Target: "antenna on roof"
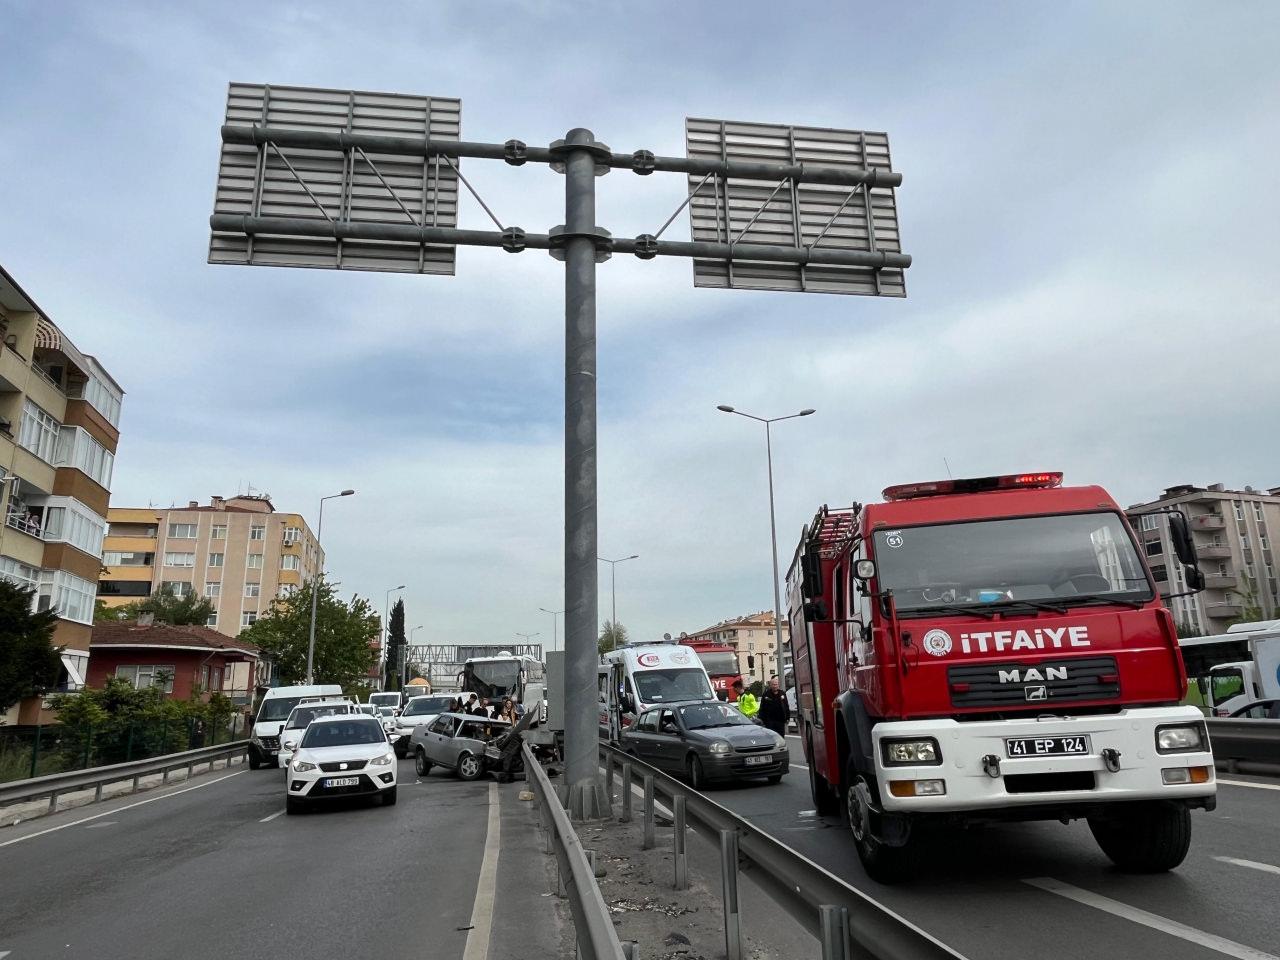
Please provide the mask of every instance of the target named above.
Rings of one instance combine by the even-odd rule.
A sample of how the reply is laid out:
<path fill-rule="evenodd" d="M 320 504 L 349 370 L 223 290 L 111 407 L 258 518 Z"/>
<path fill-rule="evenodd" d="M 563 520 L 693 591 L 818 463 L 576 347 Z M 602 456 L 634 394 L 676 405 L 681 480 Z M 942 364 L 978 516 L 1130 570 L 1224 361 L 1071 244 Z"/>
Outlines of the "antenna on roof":
<path fill-rule="evenodd" d="M 946 457 L 943 457 L 944 462 L 944 466 L 946 470 L 949 479 L 954 479 Z"/>

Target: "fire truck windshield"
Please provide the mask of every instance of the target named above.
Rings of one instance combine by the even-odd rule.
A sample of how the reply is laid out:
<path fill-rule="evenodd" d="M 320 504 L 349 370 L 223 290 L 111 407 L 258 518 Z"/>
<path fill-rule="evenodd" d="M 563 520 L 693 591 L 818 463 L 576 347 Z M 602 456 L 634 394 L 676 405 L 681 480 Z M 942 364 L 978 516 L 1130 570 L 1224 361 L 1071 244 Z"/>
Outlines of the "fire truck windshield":
<path fill-rule="evenodd" d="M 736 676 L 741 673 L 736 656 L 733 652 L 726 650 L 716 651 L 698 651 L 699 657 L 708 674 L 714 677 Z"/>
<path fill-rule="evenodd" d="M 1087 599 L 1131 603 L 1152 599 L 1151 588 L 1129 533 L 1116 513 L 1095 513 L 1013 518 L 878 530 L 874 535 L 879 590 L 892 590 L 898 613 L 917 614 L 949 606 L 1044 601 L 1065 606 Z"/>

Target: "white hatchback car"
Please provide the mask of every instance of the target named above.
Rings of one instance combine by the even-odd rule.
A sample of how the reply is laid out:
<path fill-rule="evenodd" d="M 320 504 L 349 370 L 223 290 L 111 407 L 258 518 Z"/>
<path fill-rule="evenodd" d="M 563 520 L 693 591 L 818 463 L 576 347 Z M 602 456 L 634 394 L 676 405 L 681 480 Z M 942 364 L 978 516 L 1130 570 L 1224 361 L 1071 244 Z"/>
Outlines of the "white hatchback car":
<path fill-rule="evenodd" d="M 377 719 L 359 714 L 316 718 L 308 725 L 289 765 L 286 781 L 286 812 L 293 815 L 322 800 L 356 796 L 379 797 L 383 805 L 394 805 L 397 797 L 397 762 L 386 734 Z"/>

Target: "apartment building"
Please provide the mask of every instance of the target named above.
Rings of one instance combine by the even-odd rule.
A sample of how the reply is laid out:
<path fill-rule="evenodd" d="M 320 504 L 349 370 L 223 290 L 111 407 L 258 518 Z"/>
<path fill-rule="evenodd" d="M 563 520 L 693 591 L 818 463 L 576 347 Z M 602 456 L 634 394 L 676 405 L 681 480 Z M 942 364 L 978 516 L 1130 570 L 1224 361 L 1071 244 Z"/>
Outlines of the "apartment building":
<path fill-rule="evenodd" d="M 1194 596 L 1172 598 L 1168 603 L 1180 628 L 1196 635 L 1223 634 L 1232 623 L 1250 615 L 1251 606 L 1262 620 L 1280 618 L 1280 599 L 1271 534 L 1280 532 L 1280 486 L 1263 492 L 1247 486 L 1241 491 L 1227 490 L 1221 482 L 1204 487 L 1181 485 L 1168 488 L 1157 500 L 1132 506 L 1126 511 L 1141 540 L 1161 592 L 1178 593 L 1186 590 L 1182 568 L 1173 552 L 1169 534 L 1168 515 L 1157 511 L 1178 508 L 1188 517 L 1207 588 Z"/>
<path fill-rule="evenodd" d="M 163 587 L 179 595 L 201 594 L 213 601 L 215 612 L 206 625 L 232 637 L 267 613 L 276 597 L 288 595 L 322 569 L 323 553 L 304 519 L 298 514 L 276 512 L 269 496 L 243 495 L 229 498 L 213 496 L 207 506 L 191 500 L 184 508 L 112 508 L 108 514 L 109 526 L 103 552 L 103 570 L 97 585 L 98 596 L 109 607 L 134 602 Z"/>
<path fill-rule="evenodd" d="M 748 683 L 754 680 L 766 681 L 775 675 L 781 676 L 780 662 L 774 630 L 775 619 L 772 610 L 753 614 L 724 621 L 688 635 L 689 639 L 708 640 L 732 645 L 737 652 L 740 672 Z M 784 619 L 782 626 L 782 642 L 785 648 L 789 641 L 789 627 Z M 754 669 L 750 668 L 749 655 L 754 659 Z"/>
<path fill-rule="evenodd" d="M 84 685 L 115 453 L 117 449 L 123 390 L 94 357 L 82 353 L 4 269 L 0 268 L 0 496 L 4 519 L 0 526 L 0 576 L 35 589 L 37 609 L 55 609 L 59 617 L 53 641 L 63 649 L 60 689 L 76 689 Z M 33 722 L 41 707 L 37 697 L 0 719 L 21 723 Z"/>

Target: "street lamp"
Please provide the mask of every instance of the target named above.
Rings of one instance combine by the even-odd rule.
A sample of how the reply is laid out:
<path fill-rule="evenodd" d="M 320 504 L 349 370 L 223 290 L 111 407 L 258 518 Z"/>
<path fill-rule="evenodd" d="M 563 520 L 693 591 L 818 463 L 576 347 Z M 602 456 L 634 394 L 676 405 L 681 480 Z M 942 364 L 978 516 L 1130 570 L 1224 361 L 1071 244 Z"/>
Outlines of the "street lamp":
<path fill-rule="evenodd" d="M 611 590 L 612 594 L 611 609 L 611 624 L 613 625 L 615 640 L 616 642 L 616 628 L 617 624 L 616 611 L 616 564 L 638 558 L 638 554 L 629 556 L 617 559 L 610 559 L 598 557 L 599 561 L 610 563 L 611 567 Z"/>
<path fill-rule="evenodd" d="M 412 643 L 413 637 L 417 630 L 422 629 L 422 624 L 411 628 L 408 640 L 406 643 L 402 657 L 401 674 L 401 690 L 407 685 L 408 678 L 407 674 L 408 668 L 407 650 Z"/>
<path fill-rule="evenodd" d="M 553 615 L 553 644 L 550 650 L 555 650 L 558 642 L 558 616 L 564 613 L 564 610 L 551 610 L 547 608 L 540 607 L 539 610 Z"/>
<path fill-rule="evenodd" d="M 773 418 L 762 418 L 736 409 L 729 405 L 720 404 L 716 408 L 723 412 L 743 416 L 765 424 L 768 473 L 770 519 L 771 533 L 774 606 L 775 622 L 775 653 L 780 662 L 784 657 L 784 653 L 781 635 L 780 584 L 777 551 L 776 524 L 771 449 L 771 424 L 785 420 L 809 416 L 816 412 L 813 408 L 806 408 L 794 414 Z"/>
<path fill-rule="evenodd" d="M 382 621 L 384 636 L 382 646 L 382 656 L 385 656 L 390 639 L 389 620 L 389 598 L 392 593 L 405 589 L 405 585 L 400 585 L 387 590 L 384 602 L 384 617 Z"/>
<path fill-rule="evenodd" d="M 318 598 L 320 582 L 323 577 L 322 569 L 313 580 L 313 592 L 311 608 L 306 676 L 306 684 L 313 684 L 313 669 Z M 329 499 L 350 496 L 356 492 L 352 489 L 346 489 L 337 494 L 320 498 L 319 512 L 316 535 L 317 549 L 321 548 L 321 538 L 323 519 L 324 502 Z"/>

